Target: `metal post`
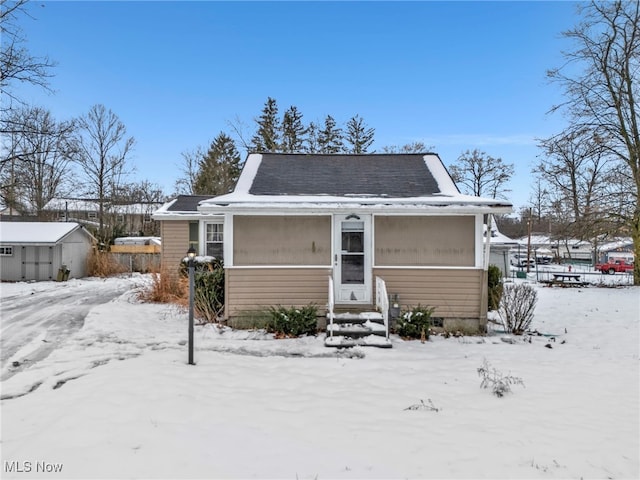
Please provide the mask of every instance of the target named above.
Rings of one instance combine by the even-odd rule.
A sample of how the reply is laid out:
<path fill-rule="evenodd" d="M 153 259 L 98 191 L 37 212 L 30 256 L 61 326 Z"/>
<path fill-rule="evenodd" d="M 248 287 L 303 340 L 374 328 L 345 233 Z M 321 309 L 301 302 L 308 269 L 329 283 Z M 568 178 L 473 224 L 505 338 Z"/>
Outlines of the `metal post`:
<path fill-rule="evenodd" d="M 187 253 L 188 261 L 189 292 L 189 316 L 188 339 L 188 365 L 195 365 L 194 360 L 194 298 L 195 294 L 194 269 L 194 260 L 196 252 L 194 248 L 190 247 Z"/>
<path fill-rule="evenodd" d="M 188 363 L 191 365 L 195 365 L 194 360 L 194 296 L 195 292 L 194 279 L 194 270 L 193 261 L 191 258 L 189 261 L 189 327 L 188 336 L 189 352 Z"/>

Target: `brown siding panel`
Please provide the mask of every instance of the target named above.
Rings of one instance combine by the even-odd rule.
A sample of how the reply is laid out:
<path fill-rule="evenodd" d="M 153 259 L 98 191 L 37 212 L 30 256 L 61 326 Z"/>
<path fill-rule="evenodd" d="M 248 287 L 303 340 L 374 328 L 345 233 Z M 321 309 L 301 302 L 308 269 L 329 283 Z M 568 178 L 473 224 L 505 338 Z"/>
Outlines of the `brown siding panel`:
<path fill-rule="evenodd" d="M 166 220 L 161 222 L 161 234 L 162 238 L 161 255 L 161 267 L 163 271 L 167 272 L 171 275 L 178 275 L 180 261 L 184 258 L 189 247 L 189 221 L 170 221 Z"/>
<path fill-rule="evenodd" d="M 235 215 L 234 220 L 234 243 L 233 250 L 234 266 L 288 265 L 331 265 L 331 216 L 255 216 Z"/>
<path fill-rule="evenodd" d="M 375 255 L 374 264 L 378 266 L 475 266 L 475 217 L 471 216 L 375 216 Z"/>
<path fill-rule="evenodd" d="M 446 318 L 473 318 L 477 319 L 481 317 L 480 312 L 481 280 L 483 276 L 482 270 L 476 269 L 388 269 L 374 269 L 374 275 L 382 278 L 386 283 L 388 294 L 399 294 L 400 305 L 404 308 L 418 305 L 435 307 L 434 316 Z"/>
<path fill-rule="evenodd" d="M 321 310 L 325 306 L 328 300 L 328 278 L 331 269 L 278 268 L 274 269 L 228 268 L 226 272 L 226 294 L 227 316 L 232 317 L 246 311 L 259 310 L 278 305 L 287 306 L 304 306 L 314 302 Z"/>

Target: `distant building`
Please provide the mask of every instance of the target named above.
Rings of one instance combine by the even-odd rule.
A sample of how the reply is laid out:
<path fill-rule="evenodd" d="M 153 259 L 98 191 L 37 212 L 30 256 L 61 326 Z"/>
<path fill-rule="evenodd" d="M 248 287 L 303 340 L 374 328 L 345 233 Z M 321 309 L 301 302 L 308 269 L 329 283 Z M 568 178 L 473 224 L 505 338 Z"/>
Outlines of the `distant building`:
<path fill-rule="evenodd" d="M 40 281 L 57 279 L 58 272 L 62 270 L 65 278 L 81 278 L 87 276 L 87 260 L 96 239 L 82 226 L 74 222 L 10 222 L 0 222 L 0 281 Z"/>
<path fill-rule="evenodd" d="M 134 235 L 159 236 L 159 225 L 152 217 L 153 212 L 162 206 L 162 202 L 140 202 L 136 203 L 129 203 L 107 204 L 105 208 L 105 226 L 122 235 Z M 94 199 L 68 198 L 54 198 L 45 205 L 44 211 L 50 220 L 63 222 L 70 221 L 77 222 L 90 227 L 97 227 L 99 223 L 99 202 Z"/>

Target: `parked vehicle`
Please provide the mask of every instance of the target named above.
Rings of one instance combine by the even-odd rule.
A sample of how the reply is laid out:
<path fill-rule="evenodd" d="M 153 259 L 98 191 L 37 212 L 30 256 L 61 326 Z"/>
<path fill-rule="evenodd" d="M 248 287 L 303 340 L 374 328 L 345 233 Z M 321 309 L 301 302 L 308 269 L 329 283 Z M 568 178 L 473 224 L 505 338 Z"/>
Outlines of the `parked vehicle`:
<path fill-rule="evenodd" d="M 606 263 L 602 264 L 598 264 L 595 266 L 596 270 L 597 270 L 604 274 L 614 274 L 620 272 L 632 272 L 634 268 L 634 263 L 630 263 L 623 259 L 618 259 L 614 260 L 610 260 Z"/>
<path fill-rule="evenodd" d="M 536 266 L 536 260 L 532 258 L 528 260 L 524 258 L 517 261 L 516 266 L 522 268 L 529 266 L 531 268 L 535 268 Z"/>

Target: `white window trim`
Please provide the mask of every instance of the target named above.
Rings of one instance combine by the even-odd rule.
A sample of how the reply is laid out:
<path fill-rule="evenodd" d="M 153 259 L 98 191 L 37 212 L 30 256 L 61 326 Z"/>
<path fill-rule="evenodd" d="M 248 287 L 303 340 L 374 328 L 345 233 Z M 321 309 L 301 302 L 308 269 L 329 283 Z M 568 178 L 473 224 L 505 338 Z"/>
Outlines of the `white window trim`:
<path fill-rule="evenodd" d="M 8 246 L 1 246 L 0 249 L 4 249 L 3 250 L 0 254 L 0 256 L 13 256 L 14 252 L 14 246 L 10 245 L 6 245 Z M 10 249 L 10 253 L 6 253 L 7 248 L 8 249 Z"/>
<path fill-rule="evenodd" d="M 208 224 L 223 224 L 223 241 L 221 242 L 223 246 L 223 260 L 226 266 L 227 246 L 227 233 L 228 229 L 223 218 L 222 217 L 213 219 L 209 218 L 208 219 L 200 220 L 199 225 L 199 250 L 198 255 L 206 255 L 207 237 L 207 232 L 206 232 Z"/>

